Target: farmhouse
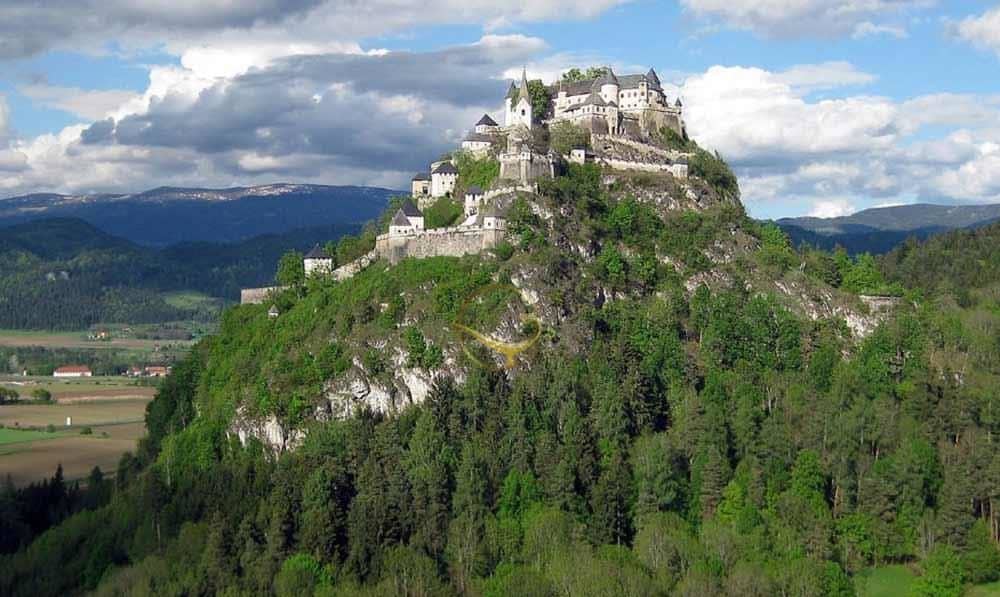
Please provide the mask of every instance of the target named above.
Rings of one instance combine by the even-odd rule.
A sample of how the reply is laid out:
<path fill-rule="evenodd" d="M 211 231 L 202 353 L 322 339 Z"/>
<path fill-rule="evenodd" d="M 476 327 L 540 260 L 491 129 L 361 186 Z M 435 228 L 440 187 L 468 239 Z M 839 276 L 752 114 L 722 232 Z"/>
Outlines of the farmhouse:
<path fill-rule="evenodd" d="M 92 377 L 92 372 L 88 367 L 80 365 L 67 365 L 55 369 L 53 373 L 53 377 L 62 378 L 71 378 Z"/>

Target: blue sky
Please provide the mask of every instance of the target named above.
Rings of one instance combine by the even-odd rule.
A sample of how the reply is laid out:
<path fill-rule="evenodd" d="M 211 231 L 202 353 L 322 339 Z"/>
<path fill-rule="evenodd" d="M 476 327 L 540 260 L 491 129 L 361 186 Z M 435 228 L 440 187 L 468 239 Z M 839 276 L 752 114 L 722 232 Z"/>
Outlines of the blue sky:
<path fill-rule="evenodd" d="M 704 146 L 718 150 L 737 170 L 748 210 L 755 216 L 838 215 L 872 206 L 921 201 L 962 204 L 1000 201 L 1000 7 L 996 1 L 870 0 L 681 0 L 669 2 L 607 0 L 413 3 L 375 0 L 363 6 L 317 0 L 237 2 L 218 0 L 81 1 L 75 10 L 42 8 L 27 0 L 10 0 L 0 12 L 0 132 L 0 197 L 36 191 L 84 192 L 140 190 L 161 184 L 215 186 L 286 181 L 404 186 L 413 171 L 455 142 L 482 111 L 497 112 L 501 99 L 490 94 L 524 64 L 532 76 L 551 79 L 570 66 L 655 67 L 684 100 L 689 133 Z"/>

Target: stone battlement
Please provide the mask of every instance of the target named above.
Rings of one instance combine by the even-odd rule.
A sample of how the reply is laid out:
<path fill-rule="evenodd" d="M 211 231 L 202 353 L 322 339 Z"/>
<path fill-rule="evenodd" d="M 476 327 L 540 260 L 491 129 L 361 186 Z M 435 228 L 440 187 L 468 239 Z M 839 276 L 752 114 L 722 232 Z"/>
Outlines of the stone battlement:
<path fill-rule="evenodd" d="M 376 251 L 380 257 L 387 259 L 392 265 L 407 257 L 423 258 L 438 256 L 461 256 L 471 254 L 477 254 L 494 247 L 504 238 L 505 233 L 504 229 L 489 229 L 478 226 L 461 226 L 447 228 L 424 230 L 406 234 L 385 234 L 377 236 Z"/>

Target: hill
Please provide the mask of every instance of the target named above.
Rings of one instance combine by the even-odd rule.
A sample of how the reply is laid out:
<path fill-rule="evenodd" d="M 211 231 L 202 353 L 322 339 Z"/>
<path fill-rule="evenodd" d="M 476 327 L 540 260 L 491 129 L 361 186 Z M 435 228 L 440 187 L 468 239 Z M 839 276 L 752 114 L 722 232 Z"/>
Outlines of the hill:
<path fill-rule="evenodd" d="M 95 471 L 93 503 L 71 498 L 58 477 L 36 493 L 7 492 L 0 593 L 7 595 L 116 594 L 435 595 L 746 595 L 854 596 L 853 577 L 876 565 L 906 564 L 920 571 L 913 590 L 958 595 L 963 585 L 996 580 L 1000 569 L 995 504 L 1000 477 L 994 390 L 1000 380 L 995 335 L 1000 319 L 995 297 L 975 312 L 910 290 L 901 300 L 865 296 L 889 286 L 875 259 L 794 249 L 778 227 L 747 219 L 724 161 L 700 152 L 691 177 L 603 170 L 595 164 L 570 164 L 532 192 L 514 192 L 505 215 L 507 241 L 482 254 L 376 261 L 349 278 L 304 277 L 299 255 L 281 260 L 288 286 L 263 304 L 235 306 L 224 313 L 218 335 L 203 339 L 165 382 L 147 412 L 148 435 L 135 456 L 122 459 L 113 486 Z M 363 252 L 376 242 L 372 231 L 340 241 Z M 445 198 L 436 212 L 461 214 L 461 206 Z M 458 186 L 474 172 L 459 160 Z M 394 215 L 388 211 L 374 227 L 385 229 Z"/>
<path fill-rule="evenodd" d="M 279 234 L 300 228 L 323 226 L 360 226 L 378 215 L 384 208 L 394 191 L 371 187 L 275 184 L 225 189 L 171 188 L 165 187 L 134 194 L 114 195 L 110 194 L 80 195 L 36 194 L 0 199 L 0 228 L 40 218 L 70 217 L 83 220 L 107 233 L 142 245 L 160 247 L 183 242 L 233 243 L 264 234 Z"/>
<path fill-rule="evenodd" d="M 796 245 L 804 243 L 827 249 L 841 246 L 853 254 L 865 252 L 880 254 L 887 252 L 910 237 L 923 239 L 948 230 L 981 226 L 1000 219 L 1000 205 L 947 206 L 927 204 L 907 205 L 867 209 L 848 216 L 829 218 L 804 217 L 779 219 L 776 223 L 785 231 Z"/>
<path fill-rule="evenodd" d="M 104 232 L 82 220 L 69 218 L 38 219 L 4 228 L 0 243 L 0 329 L 82 329 L 97 323 L 152 323 L 187 319 L 214 320 L 218 312 L 197 305 L 179 306 L 168 301 L 167 292 L 193 291 L 228 302 L 238 300 L 240 287 L 268 284 L 273 281 L 275 265 L 282 254 L 289 249 L 304 251 L 316 244 L 331 241 L 360 229 L 358 225 L 344 224 L 298 229 L 278 235 L 264 235 L 233 244 L 199 242 L 177 244 L 162 249 L 146 247 Z"/>

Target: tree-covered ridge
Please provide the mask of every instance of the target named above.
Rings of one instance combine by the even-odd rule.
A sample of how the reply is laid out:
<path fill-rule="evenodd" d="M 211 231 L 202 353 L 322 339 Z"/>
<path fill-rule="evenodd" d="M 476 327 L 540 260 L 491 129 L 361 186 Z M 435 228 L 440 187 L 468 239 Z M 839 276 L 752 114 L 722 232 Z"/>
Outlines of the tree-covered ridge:
<path fill-rule="evenodd" d="M 874 262 L 813 251 L 797 252 L 777 227 L 753 224 L 735 202 L 719 201 L 701 209 L 666 209 L 667 201 L 709 203 L 673 193 L 668 179 L 622 176 L 609 187 L 595 167 L 573 167 L 532 196 L 521 196 L 509 210 L 510 245 L 478 257 L 407 260 L 393 267 L 378 264 L 345 281 L 305 280 L 274 298 L 279 317 L 268 317 L 269 304 L 227 310 L 219 335 L 203 341 L 169 379 L 148 410 L 149 437 L 121 469 L 114 496 L 46 532 L 25 549 L 0 560 L 0 594 L 45 595 L 95 589 L 97 594 L 460 595 L 854 595 L 853 576 L 872 566 L 902 562 L 921 572 L 916 595 L 960 594 L 963 585 L 995 580 L 1000 569 L 996 507 L 1000 477 L 995 395 L 1000 367 L 987 331 L 996 328 L 997 311 L 940 307 L 934 294 L 913 295 L 864 340 L 848 332 L 840 315 L 856 293 L 885 282 Z M 545 327 L 542 339 L 510 372 L 458 349 L 449 326 L 471 293 L 512 285 L 519 290 L 486 297 L 473 315 L 484 330 L 503 331 L 511 318 L 506 304 L 525 301 Z M 328 421 L 314 415 L 326 402 L 326 386 L 355 373 L 389 386 L 403 367 L 438 371 L 427 400 L 387 414 L 363 407 L 357 416 Z M 274 452 L 255 439 L 242 446 L 231 430 L 235 417 L 267 419 L 307 433 L 296 450 Z M 799 292 L 817 292 L 840 302 L 830 316 L 816 317 Z M 706 184 L 705 199 L 723 194 Z"/>
<path fill-rule="evenodd" d="M 286 235 L 264 236 L 233 245 L 194 243 L 176 245 L 162 249 L 151 249 L 105 233 L 79 219 L 46 219 L 0 229 L 0 329 L 82 329 L 97 323 L 143 323 L 194 319 L 211 322 L 218 311 L 172 306 L 162 294 L 169 291 L 194 290 L 228 301 L 238 299 L 240 287 L 269 284 L 273 278 L 274 262 L 290 246 L 302 249 L 355 230 L 352 226 L 321 228 L 295 231 Z"/>

